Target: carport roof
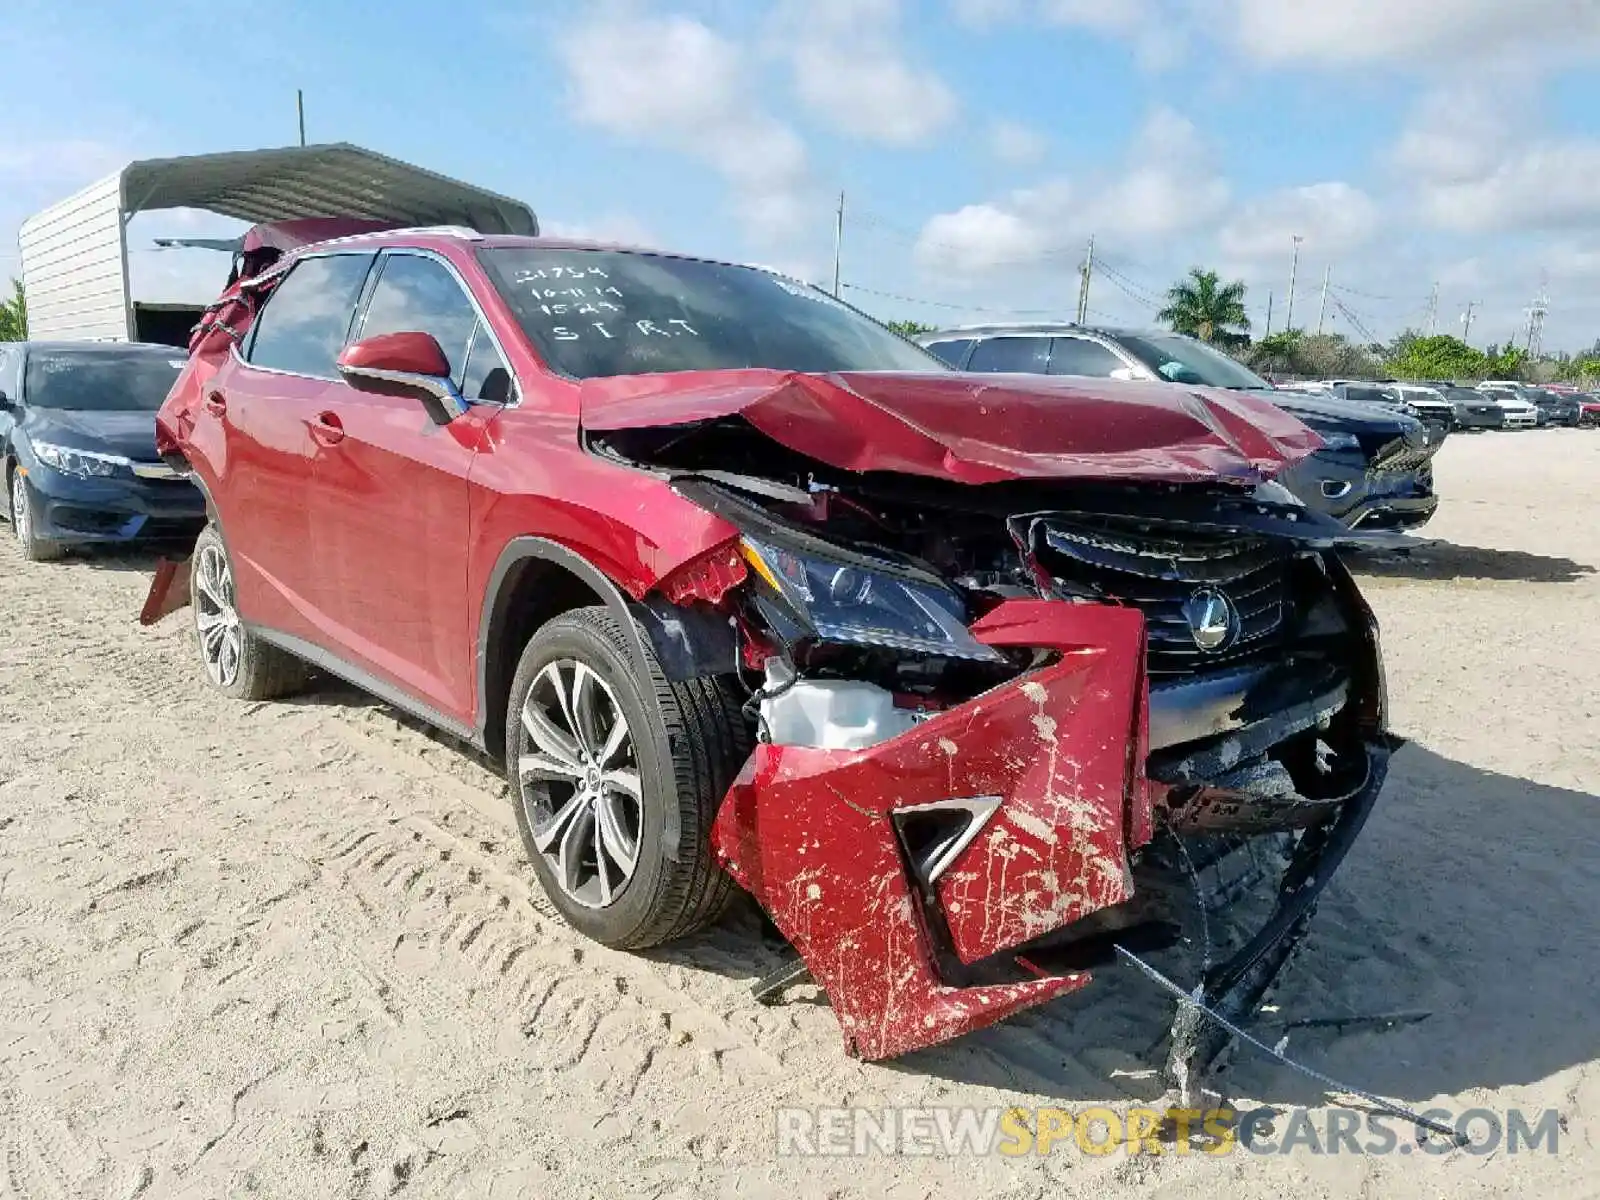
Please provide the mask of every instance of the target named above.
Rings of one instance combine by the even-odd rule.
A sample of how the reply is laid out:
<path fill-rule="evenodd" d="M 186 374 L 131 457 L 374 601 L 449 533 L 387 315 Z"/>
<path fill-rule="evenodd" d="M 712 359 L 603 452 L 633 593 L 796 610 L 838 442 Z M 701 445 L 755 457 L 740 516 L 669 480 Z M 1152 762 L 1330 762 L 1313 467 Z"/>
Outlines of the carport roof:
<path fill-rule="evenodd" d="M 123 214 L 178 207 L 199 208 L 255 223 L 306 217 L 349 216 L 396 222 L 408 226 L 463 225 L 486 234 L 538 235 L 538 219 L 524 203 L 348 143 L 340 143 L 135 161 L 120 171 Z"/>

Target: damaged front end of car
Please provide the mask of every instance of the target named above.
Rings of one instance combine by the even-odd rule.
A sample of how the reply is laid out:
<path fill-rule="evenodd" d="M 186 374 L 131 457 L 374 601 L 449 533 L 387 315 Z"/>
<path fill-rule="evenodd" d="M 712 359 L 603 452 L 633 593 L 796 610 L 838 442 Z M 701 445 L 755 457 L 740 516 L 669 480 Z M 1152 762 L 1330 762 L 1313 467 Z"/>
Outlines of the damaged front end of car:
<path fill-rule="evenodd" d="M 739 537 L 716 551 L 716 587 L 676 586 L 676 602 L 714 609 L 738 628 L 759 743 L 718 811 L 712 837 L 720 862 L 761 905 L 831 1000 L 851 1054 L 875 1060 L 940 1043 L 1081 987 L 1124 948 L 1173 946 L 1197 905 L 1222 907 L 1266 878 L 1229 864 L 1267 859 L 1279 878 L 1264 921 L 1216 962 L 1207 948 L 1197 999 L 1235 1020 L 1250 1015 L 1304 936 L 1316 901 L 1379 795 L 1390 750 L 1376 624 L 1336 550 L 1359 535 L 1303 507 L 1267 477 L 1317 444 L 1252 447 L 1202 395 L 1175 450 L 1144 446 L 1037 471 L 977 440 L 942 438 L 943 458 L 886 427 L 875 442 L 831 445 L 822 434 L 843 404 L 880 399 L 871 380 L 791 376 L 640 407 L 627 417 L 604 394 L 586 433 L 591 452 L 666 474 L 679 494 L 728 521 Z M 1185 1006 L 1173 1026 L 1167 1075 L 1186 1086 L 1227 1044 Z"/>

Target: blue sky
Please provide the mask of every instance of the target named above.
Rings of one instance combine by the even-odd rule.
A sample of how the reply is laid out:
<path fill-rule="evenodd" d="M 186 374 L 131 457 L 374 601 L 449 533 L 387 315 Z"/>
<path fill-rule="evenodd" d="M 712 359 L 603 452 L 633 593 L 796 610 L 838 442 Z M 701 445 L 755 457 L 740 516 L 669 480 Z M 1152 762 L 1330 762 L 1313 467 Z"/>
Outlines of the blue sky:
<path fill-rule="evenodd" d="M 1551 299 L 1545 345 L 1579 350 L 1600 336 L 1600 0 L 1342 0 L 534 0 L 391 1 L 375 19 L 350 0 L 284 0 L 230 17 L 211 0 L 165 0 L 138 15 L 114 0 L 9 0 L 0 18 L 6 122 L 0 137 L 0 271 L 15 270 L 15 228 L 25 215 L 135 158 L 284 144 L 295 140 L 294 87 L 305 87 L 310 141 L 351 141 L 527 199 L 550 229 L 764 262 L 825 283 L 831 280 L 835 205 L 846 194 L 842 273 L 849 298 L 880 315 L 943 323 L 1073 311 L 1082 249 L 1093 234 L 1102 265 L 1089 305 L 1101 320 L 1149 323 L 1160 291 L 1192 264 L 1246 279 L 1258 335 L 1272 294 L 1274 327 L 1282 328 L 1294 236 L 1302 237 L 1294 322 L 1316 327 L 1324 270 L 1332 268 L 1327 328 L 1382 337 L 1425 321 L 1430 291 L 1439 284 L 1438 329 L 1459 332 L 1458 314 L 1477 301 L 1474 342 L 1506 341 L 1542 285 Z M 217 222 L 171 212 L 140 218 L 134 228 L 135 293 L 150 299 L 205 298 L 218 265 L 203 254 L 148 251 L 150 234 L 211 231 Z M 250 29 L 225 41 L 212 30 L 236 22 Z"/>

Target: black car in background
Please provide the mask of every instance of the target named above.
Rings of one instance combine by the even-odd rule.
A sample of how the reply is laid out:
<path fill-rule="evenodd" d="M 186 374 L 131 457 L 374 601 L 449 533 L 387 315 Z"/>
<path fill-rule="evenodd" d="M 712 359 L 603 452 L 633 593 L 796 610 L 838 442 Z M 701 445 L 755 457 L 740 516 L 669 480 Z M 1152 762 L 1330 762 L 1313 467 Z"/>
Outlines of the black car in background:
<path fill-rule="evenodd" d="M 1539 412 L 1538 425 L 1575 426 L 1581 423 L 1582 403 L 1576 396 L 1568 393 L 1560 393 L 1537 387 L 1524 388 L 1525 397 L 1537 406 Z"/>
<path fill-rule="evenodd" d="M 1501 429 L 1506 426 L 1506 411 L 1495 400 L 1474 388 L 1448 384 L 1437 388 L 1453 406 L 1456 429 L 1464 430 Z"/>
<path fill-rule="evenodd" d="M 981 372 L 1013 372 L 1166 382 L 1192 386 L 1208 386 L 1255 393 L 1296 416 L 1322 436 L 1325 446 L 1279 478 L 1302 502 L 1351 526 L 1411 529 L 1423 525 L 1437 508 L 1430 463 L 1445 435 L 1435 434 L 1400 408 L 1395 393 L 1378 394 L 1379 403 L 1363 403 L 1327 392 L 1280 391 L 1231 358 L 1194 339 L 1166 331 L 1149 332 L 1060 324 L 975 326 L 921 335 L 915 340 L 957 369 Z"/>
<path fill-rule="evenodd" d="M 9 519 L 23 556 L 36 561 L 58 557 L 66 546 L 77 544 L 192 538 L 205 524 L 204 496 L 157 457 L 153 417 L 185 364 L 182 350 L 141 344 L 23 342 L 0 344 L 0 475 L 7 499 L 0 509 Z"/>

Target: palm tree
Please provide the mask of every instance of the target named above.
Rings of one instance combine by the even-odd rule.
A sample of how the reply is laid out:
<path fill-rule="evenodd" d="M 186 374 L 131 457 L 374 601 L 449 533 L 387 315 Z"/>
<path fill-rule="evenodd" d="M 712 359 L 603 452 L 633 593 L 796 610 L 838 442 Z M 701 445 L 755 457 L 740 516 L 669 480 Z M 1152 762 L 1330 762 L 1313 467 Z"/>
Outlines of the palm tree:
<path fill-rule="evenodd" d="M 1237 348 L 1248 344 L 1250 323 L 1244 305 L 1246 285 L 1238 280 L 1222 285 L 1216 272 L 1203 270 L 1197 267 L 1190 270 L 1188 277 L 1173 286 L 1167 293 L 1168 305 L 1158 313 L 1158 319 L 1167 323 L 1176 331 L 1225 348 Z"/>

